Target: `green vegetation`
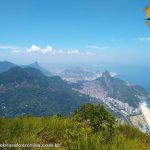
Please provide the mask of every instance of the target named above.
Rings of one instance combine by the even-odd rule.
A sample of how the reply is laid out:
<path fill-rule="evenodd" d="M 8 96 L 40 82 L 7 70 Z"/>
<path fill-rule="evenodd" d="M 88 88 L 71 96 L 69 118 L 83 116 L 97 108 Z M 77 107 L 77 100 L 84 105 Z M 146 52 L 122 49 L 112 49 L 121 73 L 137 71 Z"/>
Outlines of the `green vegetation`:
<path fill-rule="evenodd" d="M 114 77 L 111 77 L 107 71 L 105 72 L 104 72 L 102 77 L 98 79 L 97 80 L 97 81 L 105 90 L 106 91 L 108 92 L 108 96 L 111 97 L 115 98 L 116 99 L 120 99 L 118 100 L 125 102 L 123 103 L 127 103 L 131 106 L 135 107 L 139 107 L 139 102 L 142 100 L 137 96 L 143 96 L 147 97 L 149 95 L 147 91 L 143 88 L 137 85 L 128 85 L 127 82 L 124 81 Z"/>
<path fill-rule="evenodd" d="M 55 116 L 51 117 L 29 117 L 31 116 L 18 117 L 13 119 L 9 119 L 1 118 L 0 121 L 0 143 L 6 143 L 4 144 L 11 143 L 28 144 L 32 143 L 39 144 L 59 144 L 60 147 L 54 149 L 62 150 L 150 150 L 150 136 L 145 134 L 134 128 L 124 125 L 118 126 L 115 124 L 114 117 L 109 113 L 101 106 L 95 106 L 91 104 L 85 104 L 80 107 L 70 118 L 64 118 L 59 114 Z M 20 148 L 10 148 L 9 149 L 17 150 Z M 55 148 L 41 148 L 44 149 L 53 149 Z M 31 148 L 24 148 L 27 150 L 31 150 Z M 39 148 L 32 148 L 37 150 Z M 8 149 L 7 147 L 2 149 Z"/>
<path fill-rule="evenodd" d="M 72 84 L 72 87 L 77 89 L 80 90 L 85 88 L 83 87 L 88 87 L 88 91 L 93 91 L 93 89 L 97 89 L 97 90 L 102 92 L 103 93 L 107 94 L 107 97 L 111 97 L 115 99 L 117 99 L 125 103 L 127 103 L 131 106 L 135 107 L 139 107 L 139 104 L 141 100 L 142 99 L 138 97 L 148 97 L 149 95 L 149 93 L 143 88 L 137 85 L 132 85 L 128 83 L 125 81 L 119 79 L 115 77 L 111 77 L 110 73 L 108 71 L 104 71 L 106 72 L 103 72 L 102 76 L 94 80 L 90 81 L 81 82 L 74 84 Z M 96 93 L 92 93 L 93 96 Z M 90 92 L 86 92 L 84 93 L 88 93 Z"/>
<path fill-rule="evenodd" d="M 91 126 L 92 128 L 93 126 L 94 131 L 97 132 L 101 130 L 109 129 L 113 134 L 113 126 L 115 123 L 115 118 L 107 111 L 106 110 L 104 107 L 105 106 L 96 105 L 90 104 L 92 103 L 88 103 L 83 105 L 78 108 L 80 109 L 75 110 L 74 115 L 75 120 L 80 121 L 78 122 L 83 122 Z"/>
<path fill-rule="evenodd" d="M 8 70 L 11 68 L 18 66 L 17 65 L 7 61 L 0 61 L 0 73 Z"/>
<path fill-rule="evenodd" d="M 68 114 L 77 108 L 83 103 L 87 102 L 88 98 L 72 90 L 72 89 L 69 84 L 68 84 L 59 77 L 58 76 L 48 77 L 44 75 L 38 70 L 34 68 L 29 67 L 25 68 L 17 67 L 15 67 L 5 72 L 1 73 L 0 74 L 0 109 L 0 116 L 10 117 L 14 117 L 22 115 L 31 115 L 35 116 L 52 115 L 59 113 L 65 115 L 70 115 Z"/>

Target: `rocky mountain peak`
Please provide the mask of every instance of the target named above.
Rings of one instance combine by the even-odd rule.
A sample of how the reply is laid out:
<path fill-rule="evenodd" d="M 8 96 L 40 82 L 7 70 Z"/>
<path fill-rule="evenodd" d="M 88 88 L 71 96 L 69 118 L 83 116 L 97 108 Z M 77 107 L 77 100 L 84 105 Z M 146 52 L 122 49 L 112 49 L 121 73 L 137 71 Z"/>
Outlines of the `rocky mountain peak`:
<path fill-rule="evenodd" d="M 110 78 L 111 76 L 109 72 L 109 71 L 106 70 L 106 71 L 102 73 L 102 77 L 106 78 Z"/>
<path fill-rule="evenodd" d="M 39 67 L 40 66 L 37 61 L 35 62 L 34 62 L 31 64 L 29 65 L 32 67 Z"/>

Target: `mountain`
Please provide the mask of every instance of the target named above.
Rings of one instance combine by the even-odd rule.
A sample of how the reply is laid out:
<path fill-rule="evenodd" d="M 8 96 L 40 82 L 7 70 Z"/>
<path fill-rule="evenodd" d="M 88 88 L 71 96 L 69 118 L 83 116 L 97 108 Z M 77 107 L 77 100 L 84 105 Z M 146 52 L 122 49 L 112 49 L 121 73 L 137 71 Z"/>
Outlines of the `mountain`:
<path fill-rule="evenodd" d="M 0 61 L 0 73 L 3 72 L 4 72 L 14 67 L 18 66 L 20 65 L 17 65 L 13 63 L 6 61 Z M 47 70 L 39 65 L 38 62 L 35 62 L 29 65 L 28 66 L 39 70 L 45 75 L 48 76 L 52 76 L 52 74 Z M 28 67 L 24 65 L 21 65 L 23 66 L 19 66 L 25 68 L 26 67 Z"/>
<path fill-rule="evenodd" d="M 66 115 L 81 104 L 85 102 L 87 102 L 86 97 L 85 97 L 80 94 L 80 95 L 71 89 L 70 85 L 69 85 L 59 77 L 58 76 L 48 77 L 42 74 L 42 72 L 37 69 L 30 67 L 23 68 L 19 67 L 15 67 L 13 68 L 0 74 L 0 116 L 10 117 L 14 117 L 20 115 L 33 115 L 38 116 L 49 115 L 53 115 L 59 113 Z"/>
<path fill-rule="evenodd" d="M 91 70 L 79 67 L 77 67 L 71 66 L 67 68 L 58 75 L 62 77 L 62 78 L 70 83 L 76 83 L 80 81 L 91 81 L 97 79 L 97 78 L 102 76 L 102 72 L 98 70 L 99 71 L 94 70 L 96 71 L 91 71 Z M 110 72 L 111 76 L 113 76 L 113 77 L 117 75 L 115 72 Z"/>
<path fill-rule="evenodd" d="M 48 76 L 52 76 L 52 74 L 47 70 L 39 65 L 38 62 L 35 62 L 31 64 L 28 66 L 36 69 L 39 69 L 44 75 Z"/>
<path fill-rule="evenodd" d="M 74 88 L 79 90 L 80 92 L 93 97 L 98 97 L 96 98 L 102 99 L 107 97 L 111 97 L 112 98 L 117 99 L 125 103 L 127 103 L 131 106 L 136 107 L 138 107 L 139 103 L 143 97 L 147 97 L 149 94 L 146 90 L 141 87 L 137 85 L 133 85 L 127 82 L 111 76 L 109 72 L 107 71 L 106 71 L 102 73 L 102 76 L 92 81 L 85 82 L 81 82 L 73 85 Z"/>
<path fill-rule="evenodd" d="M 9 69 L 14 67 L 17 66 L 17 65 L 7 61 L 0 61 L 0 73 L 5 71 L 9 70 Z"/>
<path fill-rule="evenodd" d="M 67 81 L 72 82 L 76 82 L 80 80 L 91 80 L 92 77 L 92 79 L 94 78 L 96 74 L 93 72 L 89 71 L 85 69 L 83 69 L 79 67 L 69 67 L 67 68 L 62 72 L 59 74 L 61 77 Z"/>

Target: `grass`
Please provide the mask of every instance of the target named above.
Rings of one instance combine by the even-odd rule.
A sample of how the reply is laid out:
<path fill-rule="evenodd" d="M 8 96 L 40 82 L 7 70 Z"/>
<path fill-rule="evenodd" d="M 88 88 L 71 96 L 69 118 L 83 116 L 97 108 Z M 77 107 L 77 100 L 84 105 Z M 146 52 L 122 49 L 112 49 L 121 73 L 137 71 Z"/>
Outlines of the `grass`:
<path fill-rule="evenodd" d="M 150 150 L 150 135 L 147 135 L 134 128 L 128 126 L 122 125 L 116 127 L 115 132 L 110 142 L 105 141 L 105 136 L 102 131 L 95 133 L 91 127 L 85 124 L 81 123 L 75 121 L 70 118 L 52 117 L 35 117 L 27 116 L 25 117 L 20 117 L 11 119 L 11 118 L 8 119 L 0 118 L 0 143 L 11 144 L 29 144 L 33 143 L 40 144 L 54 144 L 56 143 L 60 145 L 56 150 Z M 41 148 L 2 148 L 5 149 L 19 150 L 23 149 L 28 150 L 40 150 Z M 55 149 L 53 148 L 43 148 L 41 150 L 49 149 Z"/>

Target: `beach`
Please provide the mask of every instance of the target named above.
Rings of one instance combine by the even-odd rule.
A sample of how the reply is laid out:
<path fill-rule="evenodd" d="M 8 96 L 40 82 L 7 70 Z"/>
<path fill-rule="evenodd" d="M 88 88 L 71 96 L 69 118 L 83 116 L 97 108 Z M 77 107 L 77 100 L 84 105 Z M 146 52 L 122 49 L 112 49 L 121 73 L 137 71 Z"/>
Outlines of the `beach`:
<path fill-rule="evenodd" d="M 147 107 L 145 102 L 141 104 L 140 107 L 142 113 L 150 129 L 150 111 Z"/>

